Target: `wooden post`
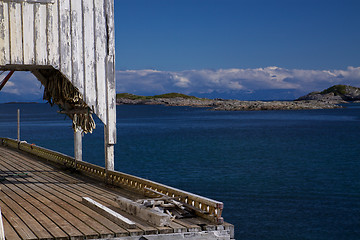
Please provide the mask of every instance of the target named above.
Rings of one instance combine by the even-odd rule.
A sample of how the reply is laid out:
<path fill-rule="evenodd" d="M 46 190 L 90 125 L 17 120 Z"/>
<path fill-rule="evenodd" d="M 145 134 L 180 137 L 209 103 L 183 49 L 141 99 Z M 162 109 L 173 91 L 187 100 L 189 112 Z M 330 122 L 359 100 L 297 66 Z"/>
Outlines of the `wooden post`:
<path fill-rule="evenodd" d="M 20 142 L 20 109 L 18 109 L 17 112 L 17 141 Z"/>
<path fill-rule="evenodd" d="M 74 153 L 75 161 L 82 161 L 82 132 L 80 128 L 76 128 L 78 129 L 74 130 Z"/>
<path fill-rule="evenodd" d="M 1 207 L 0 210 L 0 240 L 5 240 L 5 236 L 3 224 L 1 211 Z"/>
<path fill-rule="evenodd" d="M 108 128 L 105 124 L 104 126 L 104 130 L 105 154 L 105 167 L 106 171 L 109 170 L 113 171 L 114 169 L 114 144 L 109 144 L 108 137 Z"/>
<path fill-rule="evenodd" d="M 105 0 L 106 24 L 107 42 L 106 61 L 106 89 L 105 93 L 107 105 L 106 112 L 106 122 L 104 125 L 105 147 L 105 166 L 106 170 L 114 170 L 114 146 L 116 143 L 116 94 L 115 71 L 115 37 L 114 30 L 115 32 L 114 21 L 114 0 Z"/>

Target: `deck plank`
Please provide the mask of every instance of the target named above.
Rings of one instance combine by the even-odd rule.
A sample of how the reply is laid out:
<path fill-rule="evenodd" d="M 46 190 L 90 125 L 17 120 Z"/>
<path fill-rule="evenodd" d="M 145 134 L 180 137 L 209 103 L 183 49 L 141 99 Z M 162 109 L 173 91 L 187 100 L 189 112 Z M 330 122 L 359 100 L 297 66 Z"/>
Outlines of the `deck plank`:
<path fill-rule="evenodd" d="M 2 186 L 2 191 L 9 197 L 14 201 L 18 203 L 21 206 L 49 232 L 55 239 L 65 239 L 68 237 L 66 233 L 59 228 L 49 217 L 29 202 L 36 202 L 36 199 L 34 199 L 30 196 L 25 196 L 21 197 L 21 193 L 22 191 L 17 190 L 16 186 L 12 189 L 9 188 L 5 185 Z"/>
<path fill-rule="evenodd" d="M 5 233 L 5 238 L 9 240 L 21 240 L 20 236 L 18 235 L 12 225 L 8 222 L 6 218 L 3 218 L 4 231 Z"/>
<path fill-rule="evenodd" d="M 3 218 L 7 219 L 8 221 L 21 238 L 22 239 L 29 239 L 27 240 L 37 239 L 36 235 L 29 228 L 15 212 L 2 201 L 3 198 L 1 194 L 0 200 L 0 204 L 2 211 Z M 5 231 L 5 235 L 7 234 Z"/>
<path fill-rule="evenodd" d="M 81 216 L 83 221 L 88 223 L 94 228 L 102 230 L 101 237 L 108 237 L 116 235 L 117 236 L 128 236 L 129 234 L 125 229 L 114 223 L 100 214 L 82 204 L 82 197 L 87 195 L 81 194 L 76 195 L 72 192 L 68 191 L 68 189 L 72 189 L 75 187 L 83 188 L 86 184 L 81 182 L 82 183 L 76 184 L 50 183 L 41 189 L 45 190 L 57 200 L 61 200 L 71 205 L 70 208 L 73 210 L 70 212 L 76 212 L 78 217 Z M 45 173 L 40 176 L 31 176 L 36 180 L 40 182 L 45 181 L 49 181 L 52 179 Z M 91 219 L 88 217 L 91 216 Z M 46 173 L 51 174 L 49 172 Z"/>
<path fill-rule="evenodd" d="M 19 203 L 13 200 L 4 194 L 2 194 L 1 197 L 2 202 L 12 209 L 17 216 L 22 216 L 21 220 L 22 219 L 24 223 L 28 226 L 35 235 L 37 238 L 44 239 L 51 239 L 53 238 L 43 226 L 32 216 L 23 208 L 21 204 L 22 202 Z"/>
<path fill-rule="evenodd" d="M 31 172 L 30 172 L 27 178 L 28 183 L 26 185 L 32 192 L 36 192 L 37 197 L 35 198 L 41 199 L 51 206 L 54 207 L 54 211 L 58 212 L 62 216 L 64 217 L 81 231 L 85 236 L 94 237 L 98 237 L 101 232 L 104 229 L 99 227 L 97 232 L 86 223 L 92 223 L 92 218 L 86 216 L 81 212 L 69 204 L 65 202 L 60 200 L 52 194 L 51 189 L 47 186 L 52 183 L 44 184 L 42 179 L 37 179 L 33 177 L 37 176 Z M 17 171 L 21 171 L 21 164 L 14 167 Z M 46 189 L 50 189 L 50 191 L 46 191 Z"/>
<path fill-rule="evenodd" d="M 40 158 L 15 149 L 0 146 L 0 174 L 1 178 L 0 183 L 0 205 L 3 213 L 5 233 L 8 239 L 73 239 L 106 238 L 132 236 L 140 236 L 144 234 L 160 234 L 190 232 L 197 232 L 202 230 L 200 226 L 204 229 L 213 229 L 210 223 L 200 218 L 188 219 L 176 219 L 167 227 L 158 227 L 121 210 L 115 200 L 116 196 L 122 196 L 132 200 L 136 200 L 145 197 L 137 193 L 124 189 L 106 184 L 65 169 Z M 125 229 L 82 203 L 82 197 L 89 197 L 129 218 L 136 223 L 137 229 Z"/>
<path fill-rule="evenodd" d="M 97 232 L 96 232 L 83 222 L 78 219 L 78 218 L 65 208 L 63 208 L 63 203 L 58 204 L 51 199 L 48 193 L 29 181 L 27 184 L 22 184 L 23 189 L 26 189 L 28 194 L 30 194 L 37 199 L 67 220 L 67 222 L 70 222 L 72 226 L 76 227 L 79 231 L 71 232 L 71 234 L 74 238 L 81 239 L 85 236 L 97 237 L 98 236 Z M 12 168 L 16 171 L 20 171 L 16 167 L 8 165 L 7 167 L 10 169 Z M 37 185 L 46 185 L 43 183 L 37 183 Z M 2 163 L 3 167 L 7 163 Z M 32 172 L 28 174 L 33 174 Z"/>

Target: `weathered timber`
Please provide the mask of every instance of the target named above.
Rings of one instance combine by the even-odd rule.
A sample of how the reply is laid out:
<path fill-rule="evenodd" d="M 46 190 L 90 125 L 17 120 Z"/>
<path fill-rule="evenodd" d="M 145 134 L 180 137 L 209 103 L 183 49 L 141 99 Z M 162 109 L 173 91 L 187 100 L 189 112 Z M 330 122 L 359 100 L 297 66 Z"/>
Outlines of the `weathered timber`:
<path fill-rule="evenodd" d="M 0 207 L 0 240 L 5 240 L 4 227 L 2 218 L 1 209 Z"/>
<path fill-rule="evenodd" d="M 167 226 L 162 227 L 125 212 L 119 206 L 114 199 L 119 196 L 135 201 L 145 199 L 144 191 L 134 191 L 130 189 L 136 178 L 139 185 L 141 180 L 133 176 L 120 173 L 116 176 L 126 177 L 125 182 L 117 187 L 109 182 L 105 185 L 103 180 L 107 178 L 105 169 L 83 162 L 75 162 L 74 158 L 26 143 L 8 139 L 0 138 L 0 189 L 0 206 L 3 214 L 5 235 L 9 239 L 82 239 L 86 238 L 105 239 L 139 239 L 143 237 L 150 239 L 168 239 L 186 237 L 193 239 L 230 239 L 231 225 L 219 224 L 195 215 L 185 219 L 176 219 Z M 135 228 L 128 228 L 111 220 L 102 212 L 91 208 L 82 203 L 82 199 L 85 195 L 105 207 L 118 213 L 135 223 Z M 146 188 L 158 189 L 159 185 L 148 180 Z M 59 168 L 73 169 L 78 166 L 79 171 L 60 171 Z M 182 192 L 191 198 L 191 193 Z M 210 233 L 205 234 L 205 229 L 209 229 Z M 203 198 L 204 203 L 210 199 Z M 170 198 L 180 199 L 178 197 L 165 197 Z"/>
<path fill-rule="evenodd" d="M 133 215 L 153 224 L 160 227 L 169 226 L 171 221 L 170 216 L 167 214 L 163 214 L 165 213 L 158 212 L 152 209 L 149 209 L 141 204 L 120 196 L 119 196 L 115 199 L 121 209 L 132 215 Z"/>
<path fill-rule="evenodd" d="M 155 191 L 171 198 L 173 198 L 182 203 L 193 207 L 202 211 L 197 212 L 198 215 L 220 224 L 222 223 L 223 219 L 221 216 L 224 203 L 184 191 L 158 183 L 116 171 L 108 171 L 103 168 L 86 162 L 78 161 L 71 157 L 66 155 L 23 142 L 19 143 L 14 140 L 6 138 L 0 138 L 1 142 L 5 145 L 16 148 L 65 166 L 71 168 L 75 169 L 85 175 L 100 181 L 124 188 L 139 194 L 146 194 L 150 192 L 156 197 L 159 196 L 153 193 Z"/>
<path fill-rule="evenodd" d="M 0 70 L 7 71 L 31 71 L 45 87 L 52 86 L 49 82 L 57 82 L 63 78 L 72 84 L 81 97 L 80 103 L 84 109 L 91 109 L 105 125 L 105 163 L 107 170 L 114 170 L 114 144 L 116 144 L 116 107 L 115 84 L 115 56 L 114 21 L 114 0 L 96 0 L 92 1 L 84 0 L 0 0 Z M 54 102 L 66 108 L 72 105 L 65 98 Z M 58 92 L 64 92 L 64 87 L 56 86 Z M 53 101 L 55 96 L 47 96 L 47 101 Z M 71 114 L 70 118 L 74 120 Z"/>
<path fill-rule="evenodd" d="M 83 203 L 92 209 L 100 213 L 116 223 L 117 223 L 127 228 L 134 229 L 132 228 L 136 228 L 136 226 L 134 222 L 116 212 L 97 202 L 88 197 L 83 197 L 82 200 Z"/>

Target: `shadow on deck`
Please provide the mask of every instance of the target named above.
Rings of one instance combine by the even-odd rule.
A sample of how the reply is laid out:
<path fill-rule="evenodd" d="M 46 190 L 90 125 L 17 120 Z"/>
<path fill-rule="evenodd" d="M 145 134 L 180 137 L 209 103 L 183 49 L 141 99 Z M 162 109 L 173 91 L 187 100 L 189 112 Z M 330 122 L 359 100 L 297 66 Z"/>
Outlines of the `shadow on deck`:
<path fill-rule="evenodd" d="M 15 140 L 0 138 L 0 204 L 6 239 L 125 239 L 129 240 L 146 239 L 229 239 L 233 238 L 234 229 L 233 225 L 223 222 L 221 217 L 222 203 L 150 181 L 114 171 L 106 171 L 102 168 L 85 162 L 77 162 L 71 157 L 42 148 L 25 143 L 18 144 Z M 140 199 L 165 199 L 178 203 L 191 214 L 181 218 L 172 216 L 171 221 L 161 225 L 145 219 L 140 215 L 132 214 L 121 206 L 115 199 L 119 197 L 135 203 Z M 127 225 L 113 219 L 103 212 L 84 203 L 84 197 L 90 198 L 104 207 L 113 211 L 135 224 Z"/>

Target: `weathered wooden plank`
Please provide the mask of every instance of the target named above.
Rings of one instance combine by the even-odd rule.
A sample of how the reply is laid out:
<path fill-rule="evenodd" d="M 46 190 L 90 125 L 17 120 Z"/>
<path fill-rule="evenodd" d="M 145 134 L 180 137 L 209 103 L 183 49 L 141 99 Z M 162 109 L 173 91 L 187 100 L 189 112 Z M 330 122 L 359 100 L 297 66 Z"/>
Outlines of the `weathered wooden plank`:
<path fill-rule="evenodd" d="M 60 182 L 76 182 L 73 178 L 67 175 L 69 179 L 68 179 L 58 175 L 64 175 L 64 173 L 51 171 L 49 170 L 48 166 L 38 162 L 29 162 L 29 160 L 17 155 L 18 159 L 16 169 L 26 169 L 34 173 L 39 171 L 39 174 L 32 174 L 36 182 L 49 182 L 56 181 L 60 183 L 55 185 L 49 184 L 46 185 L 48 193 L 45 196 L 51 195 L 58 201 L 60 200 L 66 202 L 79 209 L 103 224 L 112 231 L 114 232 L 117 237 L 132 235 L 132 236 L 144 234 L 144 231 L 138 228 L 125 230 L 109 220 L 90 209 L 79 203 L 84 195 L 92 196 L 93 197 L 104 200 L 104 199 L 108 200 L 113 199 L 115 195 L 112 195 L 110 199 L 102 197 L 106 193 L 111 193 L 109 190 L 105 191 L 102 188 L 102 192 L 98 187 L 80 182 L 80 184 L 61 184 Z M 95 222 L 90 222 L 89 220 L 83 219 L 83 221 L 91 225 L 93 229 L 97 229 Z M 102 232 L 102 237 L 106 237 L 109 233 Z M 85 188 L 89 188 L 89 191 L 83 192 L 80 191 Z M 148 229 L 145 230 L 154 232 L 154 228 Z M 28 193 L 32 194 L 34 191 L 32 190 Z M 82 215 L 75 214 L 79 217 Z M 111 200 L 115 204 L 117 203 Z M 37 170 L 41 168 L 42 170 Z"/>
<path fill-rule="evenodd" d="M 5 240 L 4 226 L 3 221 L 2 215 L 1 212 L 1 206 L 0 208 L 0 240 Z"/>
<path fill-rule="evenodd" d="M 170 228 L 165 228 L 155 227 L 138 218 L 121 211 L 117 208 L 113 197 L 117 191 L 115 188 L 104 188 L 103 184 L 98 184 L 94 182 L 90 184 L 84 182 L 84 178 L 76 178 L 74 174 L 70 174 L 56 171 L 54 167 L 47 165 L 41 161 L 35 161 L 27 155 L 21 155 L 20 153 L 7 149 L 3 152 L 3 147 L 0 146 L 0 168 L 7 172 L 12 171 L 15 173 L 30 173 L 25 177 L 7 177 L 7 187 L 14 186 L 10 189 L 15 192 L 42 212 L 54 222 L 54 218 L 50 217 L 51 212 L 45 214 L 41 206 L 45 206 L 62 216 L 75 215 L 82 220 L 77 224 L 81 225 L 85 222 L 94 229 L 100 223 L 108 227 L 104 220 L 105 218 L 97 213 L 81 204 L 81 196 L 88 196 L 107 207 L 120 213 L 134 222 L 136 222 L 137 229 L 127 229 L 127 233 L 121 232 L 113 232 L 119 236 L 132 236 L 142 234 L 178 233 L 185 232 L 186 230 L 195 232 L 202 231 L 199 225 L 204 226 L 204 229 L 214 230 L 208 223 L 210 222 L 199 218 L 195 218 L 199 220 L 195 220 L 178 219 L 171 223 Z M 27 208 L 23 202 L 17 201 L 33 216 L 31 208 Z M 55 222 L 63 229 L 59 222 Z M 12 164 L 14 159 L 17 164 Z M 98 223 L 90 223 L 90 221 L 94 221 Z M 71 223 L 78 227 L 73 221 Z M 31 197 L 26 197 L 27 193 Z M 11 194 L 5 191 L 7 195 Z M 91 219 L 85 216 L 91 216 Z M 2 184 L 0 181 L 0 188 Z M 104 231 L 100 236 L 105 233 Z"/>
<path fill-rule="evenodd" d="M 50 216 L 43 213 L 44 206 L 41 206 L 41 208 L 37 208 L 33 205 L 37 202 L 37 200 L 27 195 L 24 195 L 22 191 L 14 185 L 13 186 L 5 186 L 7 185 L 2 186 L 2 191 L 9 197 L 20 205 L 35 219 L 55 238 L 58 239 L 65 239 L 69 236 L 63 231 L 49 218 Z M 12 187 L 12 189 L 8 188 Z"/>
<path fill-rule="evenodd" d="M 114 16 L 114 0 L 105 0 L 105 7 L 106 19 L 107 37 L 107 41 L 108 47 L 107 45 L 108 50 L 107 55 L 111 56 L 115 56 L 115 35 Z"/>
<path fill-rule="evenodd" d="M 187 221 L 187 222 L 192 224 L 200 226 L 203 231 L 213 231 L 217 230 L 217 225 L 215 224 L 209 220 L 200 219 L 196 218 L 190 218 L 185 220 Z"/>
<path fill-rule="evenodd" d="M 35 22 L 34 24 L 35 28 L 34 32 L 35 42 L 35 56 L 36 64 L 39 65 L 46 65 L 47 63 L 47 50 L 46 23 L 46 5 L 38 3 L 37 2 L 34 6 Z"/>
<path fill-rule="evenodd" d="M 85 21 L 86 18 L 86 23 L 84 22 L 83 26 L 84 26 L 83 30 L 84 50 L 84 62 L 85 80 L 86 82 L 84 92 L 84 96 L 87 103 L 89 107 L 94 108 L 96 107 L 96 89 L 95 66 L 95 43 L 94 20 L 94 1 L 83 1 L 83 16 Z"/>
<path fill-rule="evenodd" d="M 132 229 L 136 228 L 136 227 L 135 223 L 127 218 L 116 212 L 97 202 L 88 197 L 83 197 L 82 200 L 83 203 L 87 206 L 99 213 L 105 216 L 115 222 L 127 228 Z"/>
<path fill-rule="evenodd" d="M 82 238 L 83 234 L 77 230 L 74 226 L 70 224 L 68 220 L 64 219 L 67 215 L 65 214 L 64 218 L 58 214 L 64 213 L 62 212 L 55 211 L 60 209 L 52 209 L 53 203 L 48 200 L 47 199 L 47 198 L 39 194 L 24 184 L 17 184 L 19 188 L 21 191 L 17 193 L 24 195 L 22 196 L 27 196 L 27 199 L 31 199 L 31 203 L 36 207 L 40 209 L 54 222 L 58 224 L 59 228 L 66 232 L 66 233 L 70 238 L 75 239 Z"/>
<path fill-rule="evenodd" d="M 106 74 L 106 66 L 107 44 L 106 25 L 104 4 L 104 0 L 94 0 L 95 22 L 95 33 L 96 68 L 96 76 L 97 104 L 96 113 L 103 123 L 107 125 L 106 106 Z"/>
<path fill-rule="evenodd" d="M 158 234 L 158 229 L 145 221 L 123 211 L 120 208 L 116 207 L 112 207 L 111 205 L 111 208 L 116 209 L 116 211 L 121 213 L 122 215 L 135 222 L 136 222 L 136 224 L 137 228 L 142 230 L 144 235 L 153 235 Z M 130 228 L 129 230 L 131 230 Z"/>
<path fill-rule="evenodd" d="M 22 23 L 20 15 L 21 17 L 21 4 L 19 3 L 10 2 L 9 5 L 9 18 L 10 40 L 10 44 L 11 64 L 22 64 L 23 62 L 23 57 L 22 36 Z"/>
<path fill-rule="evenodd" d="M 84 194 L 78 195 L 71 192 L 70 190 L 74 188 L 80 188 L 86 185 L 87 184 L 74 184 L 70 187 L 66 184 L 58 184 L 60 185 L 56 185 L 57 189 L 61 189 L 61 194 L 56 194 L 57 197 L 62 200 L 72 204 L 73 205 L 79 209 L 80 209 L 85 213 L 90 216 L 103 225 L 108 229 L 113 232 L 117 236 L 126 236 L 130 234 L 126 231 L 126 230 L 107 218 L 95 211 L 89 208 L 85 208 L 81 203 L 80 205 L 80 201 L 82 201 L 82 196 L 84 196 Z"/>
<path fill-rule="evenodd" d="M 0 65 L 10 64 L 10 58 L 9 33 L 9 23 L 8 18 L 9 20 L 8 11 L 8 3 L 1 1 L 0 2 Z"/>
<path fill-rule="evenodd" d="M 107 144 L 116 144 L 116 97 L 115 74 L 115 40 L 114 17 L 114 4 L 113 0 L 105 0 L 105 9 L 107 41 L 107 48 L 106 71 L 106 76 L 107 98 L 107 124 L 106 122 L 107 128 Z M 114 161 L 113 153 L 110 153 L 111 157 L 106 160 L 110 161 Z"/>
<path fill-rule="evenodd" d="M 108 228 L 107 224 L 118 231 L 116 235 L 124 236 L 129 235 L 123 228 L 114 227 L 114 223 L 111 222 L 97 213 L 80 203 L 81 197 L 76 200 L 70 198 L 68 192 L 63 190 L 56 184 L 39 184 L 53 181 L 50 177 L 49 179 L 43 177 L 43 170 L 37 174 L 33 174 L 26 179 L 29 183 L 32 179 L 33 184 L 26 184 L 26 186 L 31 188 L 30 193 L 31 195 L 34 191 L 37 194 L 36 199 L 45 197 L 52 202 L 63 208 L 62 210 L 58 210 L 56 211 L 67 219 L 71 223 L 84 233 L 84 235 L 88 237 L 99 237 L 103 238 L 114 237 L 115 233 Z M 33 168 L 27 163 L 20 163 L 14 168 L 21 170 L 22 168 L 29 169 Z M 105 220 L 106 226 L 101 222 L 98 220 Z M 72 215 L 76 216 L 76 219 L 71 216 Z M 37 170 L 31 170 L 33 173 Z M 70 216 L 67 212 L 71 213 Z"/>
<path fill-rule="evenodd" d="M 2 200 L 2 198 L 0 198 L 0 207 L 1 205 L 3 215 L 7 217 L 6 218 L 11 225 L 15 230 L 17 233 L 21 238 L 22 239 L 37 239 L 36 235 L 31 231 L 27 225 L 23 222 L 21 218 L 20 218 L 13 212 L 11 208 L 6 205 Z"/>
<path fill-rule="evenodd" d="M 175 219 L 174 222 L 180 225 L 185 227 L 186 228 L 188 232 L 199 232 L 201 231 L 201 227 L 197 225 L 187 222 L 186 219 Z"/>
<path fill-rule="evenodd" d="M 60 229 L 63 231 L 70 237 L 75 238 L 83 236 L 84 235 L 78 231 L 70 222 L 61 216 L 60 217 L 59 213 L 50 208 L 52 206 L 50 205 L 48 206 L 45 202 L 45 197 L 42 196 L 38 194 L 34 191 L 28 187 L 24 185 L 19 185 L 19 189 L 21 189 L 20 195 L 27 198 L 32 204 L 43 212 L 48 217 L 55 223 L 59 226 L 59 231 Z M 55 234 L 53 235 L 57 237 L 62 236 L 62 234 Z"/>
<path fill-rule="evenodd" d="M 80 231 L 75 231 L 67 234 L 71 235 L 75 235 L 74 238 L 77 238 L 85 236 L 95 238 L 93 237 L 98 237 L 98 233 L 96 232 L 85 223 L 77 218 L 77 216 L 73 215 L 79 213 L 75 211 L 71 208 L 67 208 L 70 206 L 64 202 L 60 201 L 55 197 L 47 192 L 40 187 L 45 184 L 36 183 L 38 184 L 26 183 L 28 184 L 21 184 L 22 188 L 34 197 L 50 208 L 55 212 L 61 215 L 67 221 L 73 226 L 77 228 Z M 13 166 L 6 165 L 4 162 L 3 165 L 10 169 Z M 22 216 L 26 217 L 25 220 L 29 217 L 23 214 Z M 33 230 L 33 226 L 29 226 L 30 229 Z M 16 166 L 14 169 L 17 170 Z"/>
<path fill-rule="evenodd" d="M 84 79 L 83 48 L 82 27 L 83 29 L 82 6 L 82 0 L 75 1 L 70 1 L 71 15 L 71 29 L 72 49 L 71 47 L 72 53 L 72 60 L 71 58 L 72 66 L 72 81 L 73 85 L 77 87 L 79 91 L 83 96 L 84 92 Z"/>
<path fill-rule="evenodd" d="M 116 135 L 117 137 L 116 128 L 116 96 L 115 75 L 115 62 L 114 55 L 111 55 L 107 56 L 107 78 L 106 76 L 107 82 L 107 121 L 106 125 L 107 135 L 107 143 L 110 144 L 116 144 Z M 111 159 L 114 160 L 114 158 Z"/>
<path fill-rule="evenodd" d="M 67 184 L 61 184 L 61 182 L 71 182 L 75 183 L 76 179 L 67 175 L 68 179 L 61 176 L 63 173 L 59 172 L 54 173 L 53 171 L 43 171 L 42 169 L 41 174 L 32 176 L 36 181 L 40 182 L 44 182 L 58 181 L 59 183 L 55 185 L 52 184 L 48 184 L 49 188 L 47 190 L 58 199 L 68 203 L 95 219 L 100 223 L 113 232 L 115 232 L 117 236 L 125 236 L 129 235 L 129 233 L 108 219 L 88 208 L 86 208 L 81 204 L 79 203 L 84 195 L 88 195 L 89 192 L 94 193 L 94 191 L 90 191 L 86 193 L 79 192 L 73 193 L 73 189 L 83 189 L 89 185 L 80 181 L 79 183 L 69 185 Z M 36 166 L 37 162 L 32 163 L 24 162 L 20 161 L 18 166 L 23 166 L 24 168 L 35 169 L 31 171 L 36 171 L 37 167 Z M 97 225 L 99 224 L 95 224 L 95 221 L 91 222 L 84 219 L 83 221 L 89 223 L 95 230 Z M 102 231 L 102 237 L 105 237 L 111 233 L 107 231 Z M 103 189 L 102 192 L 97 193 L 102 195 L 105 193 Z M 94 186 L 90 189 L 94 190 Z"/>
<path fill-rule="evenodd" d="M 22 11 L 23 17 L 22 16 L 23 25 L 22 23 L 23 29 L 22 28 L 23 33 L 23 46 L 24 64 L 34 64 L 35 62 L 35 54 L 34 33 L 34 4 L 29 4 L 25 3 L 22 7 Z"/>
<path fill-rule="evenodd" d="M 47 20 L 46 18 L 47 24 L 46 30 L 47 32 L 47 41 L 48 63 L 57 68 L 59 67 L 60 60 L 59 43 L 59 28 L 58 1 L 56 3 L 47 5 Z"/>
<path fill-rule="evenodd" d="M 114 236 L 114 233 L 104 226 L 98 222 L 91 216 L 87 214 L 82 210 L 86 206 L 82 205 L 82 209 L 77 202 L 71 201 L 67 202 L 57 194 L 59 189 L 55 189 L 48 185 L 34 184 L 36 185 L 31 186 L 32 189 L 38 191 L 43 192 L 47 197 L 50 200 L 63 208 L 62 212 L 67 211 L 77 217 L 75 222 L 73 217 L 71 223 L 78 228 L 83 232 L 85 236 L 92 237 L 100 237 L 105 238 Z"/>
<path fill-rule="evenodd" d="M 160 227 L 166 226 L 170 226 L 169 225 L 171 221 L 169 215 L 162 213 L 156 211 L 148 208 L 138 203 L 125 198 L 120 196 L 119 195 L 116 199 L 116 200 L 120 208 L 124 211 L 148 222 Z"/>
<path fill-rule="evenodd" d="M 4 218 L 3 219 L 4 226 L 5 238 L 11 240 L 9 239 L 14 240 L 21 240 L 19 236 L 16 232 L 15 230 L 7 220 L 8 219 Z"/>
<path fill-rule="evenodd" d="M 60 40 L 60 69 L 63 74 L 70 80 L 71 80 L 72 76 L 72 68 L 71 59 L 72 59 L 71 52 L 72 54 L 71 47 L 72 42 L 71 39 L 71 20 L 70 5 L 70 1 L 68 0 L 59 0 L 59 14 L 60 18 L 59 18 Z"/>
<path fill-rule="evenodd" d="M 54 3 L 55 0 L 3 0 L 1 1 L 6 1 L 10 2 L 10 1 L 12 2 L 23 3 L 27 2 L 25 3 L 43 3 L 41 4 L 50 3 Z"/>
<path fill-rule="evenodd" d="M 103 216 L 95 211 L 91 209 L 86 207 L 80 203 L 83 196 L 74 194 L 68 190 L 76 187 L 80 188 L 86 184 L 77 185 L 79 184 L 72 184 L 69 188 L 69 184 L 59 184 L 55 185 L 51 184 L 47 185 L 48 186 L 45 190 L 58 199 L 67 203 L 76 208 L 75 212 L 81 211 L 81 213 L 77 215 L 82 221 L 87 223 L 91 227 L 96 230 L 99 231 L 102 237 L 107 237 L 112 236 L 115 232 L 117 236 L 124 236 L 128 235 L 127 231 L 117 225 L 113 222 Z M 49 181 L 52 179 L 51 176 L 47 176 L 41 175 L 43 176 L 37 176 L 34 178 L 38 181 Z M 93 219 L 89 221 L 89 215 Z M 87 216 L 83 215 L 86 214 Z"/>
<path fill-rule="evenodd" d="M 16 230 L 23 239 L 36 239 L 40 237 L 45 238 L 49 238 L 51 237 L 43 227 L 39 224 L 18 204 L 10 199 L 6 196 L 2 195 L 0 204 L 3 203 L 1 206 L 3 210 L 5 216 L 11 216 L 8 219 L 12 224 Z M 19 217 L 17 216 L 21 216 L 21 220 Z M 5 206 L 6 203 L 6 208 Z"/>

